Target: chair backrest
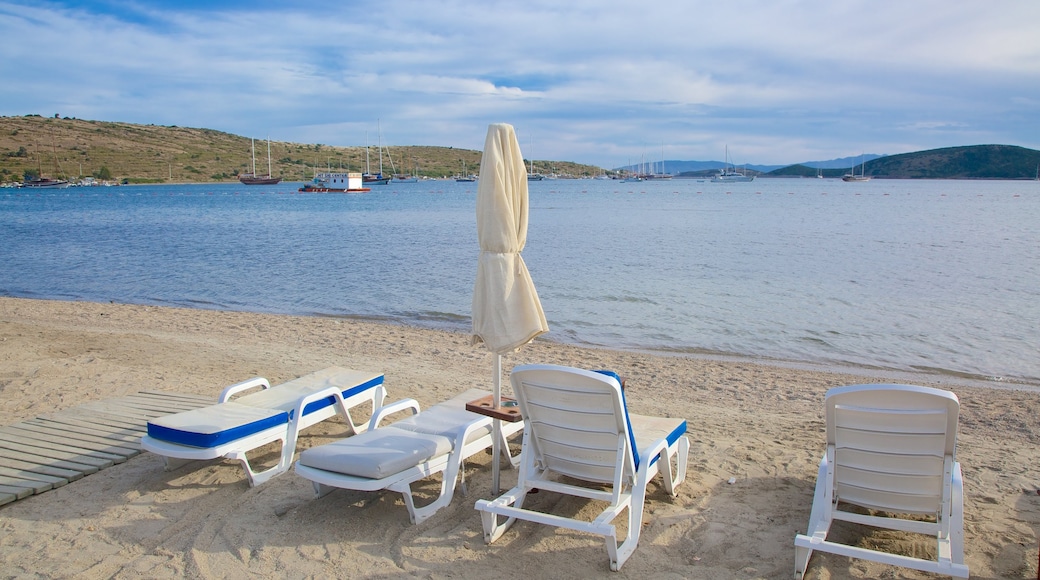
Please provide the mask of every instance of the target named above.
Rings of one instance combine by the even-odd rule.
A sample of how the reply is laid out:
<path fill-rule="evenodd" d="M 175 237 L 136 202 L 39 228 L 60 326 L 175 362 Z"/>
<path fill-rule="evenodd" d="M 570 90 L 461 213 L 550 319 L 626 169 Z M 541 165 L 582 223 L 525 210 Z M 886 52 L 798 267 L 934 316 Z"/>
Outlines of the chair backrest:
<path fill-rule="evenodd" d="M 941 510 L 943 501 L 949 498 L 948 488 L 955 455 L 959 401 L 953 393 L 933 388 L 909 385 L 873 384 L 845 386 L 829 390 L 826 396 L 827 439 L 835 493 L 840 500 L 864 507 L 902 513 L 935 514 Z"/>
<path fill-rule="evenodd" d="M 524 365 L 515 367 L 511 373 L 512 388 L 520 404 L 530 438 L 528 449 L 534 452 L 535 464 L 560 474 L 584 480 L 605 483 L 618 483 L 621 477 L 633 477 L 637 463 L 621 387 L 616 378 L 602 373 L 552 365 Z"/>

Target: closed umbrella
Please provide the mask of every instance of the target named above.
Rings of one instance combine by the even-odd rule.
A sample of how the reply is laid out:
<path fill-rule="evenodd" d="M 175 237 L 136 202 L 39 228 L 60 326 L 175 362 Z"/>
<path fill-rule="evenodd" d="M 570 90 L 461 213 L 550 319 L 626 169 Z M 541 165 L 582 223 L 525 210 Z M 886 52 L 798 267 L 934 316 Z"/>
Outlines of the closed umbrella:
<path fill-rule="evenodd" d="M 476 208 L 477 231 L 480 250 L 472 304 L 473 344 L 483 342 L 494 355 L 493 384 L 494 406 L 501 405 L 501 355 L 515 350 L 549 329 L 532 278 L 520 254 L 526 243 L 528 220 L 528 194 L 527 171 L 513 127 L 508 124 L 493 124 L 489 126 L 480 167 Z M 493 443 L 493 494 L 499 491 L 499 443 L 500 423 L 495 419 Z"/>

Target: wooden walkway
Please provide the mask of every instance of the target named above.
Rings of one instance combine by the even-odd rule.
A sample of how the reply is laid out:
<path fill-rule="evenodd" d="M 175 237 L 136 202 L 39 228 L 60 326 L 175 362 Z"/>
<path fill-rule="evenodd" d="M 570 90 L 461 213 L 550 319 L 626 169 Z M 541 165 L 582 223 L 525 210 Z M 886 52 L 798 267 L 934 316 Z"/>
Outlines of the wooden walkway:
<path fill-rule="evenodd" d="M 156 417 L 202 407 L 216 403 L 213 397 L 162 392 L 141 392 L 130 396 L 89 403 L 20 423 L 0 428 L 0 505 L 8 503 L 61 486 L 126 460 L 142 452 L 139 439 L 146 433 L 146 421 Z"/>

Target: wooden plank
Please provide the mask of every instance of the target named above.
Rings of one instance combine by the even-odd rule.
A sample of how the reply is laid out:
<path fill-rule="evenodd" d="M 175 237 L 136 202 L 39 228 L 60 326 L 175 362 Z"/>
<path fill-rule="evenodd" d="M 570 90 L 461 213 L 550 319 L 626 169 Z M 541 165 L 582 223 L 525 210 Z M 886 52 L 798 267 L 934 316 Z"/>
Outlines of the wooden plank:
<path fill-rule="evenodd" d="M 0 425 L 0 506 L 64 485 L 141 453 L 140 439 L 147 431 L 147 421 L 154 418 L 216 404 L 215 397 L 156 391 L 141 392 L 109 400 L 92 402 L 5 427 Z"/>
<path fill-rule="evenodd" d="M 10 427 L 4 428 L 12 433 L 20 435 L 41 444 L 45 444 L 49 447 L 68 448 L 78 451 L 84 451 L 94 453 L 99 453 L 117 463 L 125 461 L 128 456 L 136 455 L 135 449 L 123 447 L 112 441 L 96 442 L 79 438 L 71 439 L 65 434 L 55 435 L 46 430 L 33 426 L 28 426 L 24 424 L 17 424 Z"/>
<path fill-rule="evenodd" d="M 11 467 L 33 471 L 53 476 L 64 477 L 71 480 L 78 480 L 85 474 L 95 473 L 100 470 L 95 466 L 64 460 L 55 460 L 41 457 L 36 455 L 4 449 L 0 449 L 0 464 Z"/>
<path fill-rule="evenodd" d="M 38 442 L 22 440 L 16 441 L 11 441 L 7 439 L 0 439 L 0 449 L 6 449 L 26 453 L 31 453 L 43 457 L 54 459 L 71 460 L 92 465 L 101 469 L 110 467 L 115 463 L 114 459 L 102 456 L 96 456 L 95 452 L 74 450 L 67 447 L 61 448 L 54 444 L 48 444 L 53 446 L 42 445 Z"/>
<path fill-rule="evenodd" d="M 13 496 L 17 500 L 33 495 L 33 491 L 31 488 L 18 486 L 9 486 L 0 484 L 0 493 Z"/>
<path fill-rule="evenodd" d="M 48 484 L 55 488 L 68 484 L 69 480 L 65 478 L 47 475 L 34 472 L 4 466 L 0 466 L 0 476 L 4 476 L 29 481 L 36 481 Z"/>
<path fill-rule="evenodd" d="M 125 431 L 129 434 L 139 437 L 147 432 L 147 427 L 145 423 L 112 415 L 100 414 L 94 411 L 88 410 L 82 410 L 76 414 L 76 419 L 89 424 L 94 425 L 103 430 L 108 430 Z M 37 419 L 59 421 L 65 416 L 57 414 L 46 414 L 38 417 Z"/>
<path fill-rule="evenodd" d="M 153 410 L 157 413 L 169 414 L 192 410 L 192 408 L 200 408 L 198 404 L 193 402 L 179 401 L 175 399 L 169 399 L 140 395 L 131 395 L 125 399 L 127 405 L 149 411 Z"/>
<path fill-rule="evenodd" d="M 64 429 L 56 429 L 52 426 L 32 424 L 26 422 L 18 425 L 22 429 L 50 436 L 52 440 L 67 440 L 74 435 L 78 444 L 88 444 L 95 445 L 97 450 L 124 455 L 126 457 L 130 457 L 140 453 L 139 442 L 134 446 L 119 441 L 87 434 L 76 434 Z"/>
<path fill-rule="evenodd" d="M 137 394 L 149 397 L 156 397 L 183 402 L 187 404 L 196 403 L 200 406 L 206 406 L 218 403 L 218 395 L 211 396 L 197 395 L 157 391 L 142 391 Z"/>
<path fill-rule="evenodd" d="M 0 486 L 15 487 L 20 487 L 29 489 L 32 494 L 42 493 L 51 489 L 55 486 L 46 482 L 28 480 L 21 478 L 0 475 Z"/>
<path fill-rule="evenodd" d="M 136 441 L 148 430 L 144 424 L 132 429 L 122 425 L 114 426 L 92 420 L 94 417 L 71 417 L 58 415 L 45 418 L 41 417 L 27 421 L 27 423 L 45 424 L 56 424 L 71 427 L 71 430 L 93 433 L 106 438 L 124 441 Z"/>
<path fill-rule="evenodd" d="M 35 419 L 25 422 L 29 424 L 44 426 L 59 430 L 83 434 L 128 443 L 139 441 L 139 436 L 132 433 L 125 433 L 114 430 L 107 430 L 97 426 L 75 419 L 63 417 L 56 417 L 56 418 L 45 420 Z"/>

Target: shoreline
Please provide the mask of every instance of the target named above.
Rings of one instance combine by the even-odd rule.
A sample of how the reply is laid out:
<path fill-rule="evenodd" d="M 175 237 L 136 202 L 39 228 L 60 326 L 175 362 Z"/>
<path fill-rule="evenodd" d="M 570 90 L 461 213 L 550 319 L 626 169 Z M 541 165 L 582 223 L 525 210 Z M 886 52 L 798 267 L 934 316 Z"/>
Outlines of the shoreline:
<path fill-rule="evenodd" d="M 790 578 L 794 534 L 806 528 L 823 438 L 822 398 L 829 387 L 888 380 L 883 377 L 789 368 L 766 363 L 610 350 L 539 340 L 503 358 L 506 373 L 516 364 L 546 363 L 616 370 L 627 378 L 626 398 L 633 413 L 686 418 L 691 446 L 688 477 L 673 500 L 652 482 L 639 547 L 620 573 L 609 573 L 601 539 L 542 526 L 522 525 L 491 546 L 484 545 L 475 499 L 490 498 L 490 459 L 480 454 L 467 467 L 468 495 L 457 494 L 451 505 L 420 526 L 411 526 L 398 494 L 339 491 L 315 500 L 309 483 L 288 472 L 257 488 L 248 488 L 237 462 L 199 462 L 165 473 L 161 459 L 149 453 L 51 491 L 0 507 L 0 557 L 9 576 L 154 577 L 263 576 L 446 576 Z M 490 389 L 491 355 L 463 334 L 360 320 L 0 297 L 0 424 L 8 425 L 57 410 L 149 389 L 216 396 L 224 386 L 259 375 L 278 383 L 333 365 L 384 372 L 390 401 L 412 396 L 425 407 L 470 388 Z M 964 469 L 966 558 L 973 577 L 1034 578 L 1040 529 L 1040 436 L 1035 427 L 1040 401 L 1030 390 L 951 385 L 931 380 L 918 383 L 954 391 L 961 400 L 958 457 Z M 934 577 L 927 574 L 828 555 L 814 555 L 807 578 Z M 908 554 L 934 550 L 934 543 L 908 534 L 872 534 L 853 527 L 843 533 Z M 304 431 L 299 448 L 327 443 L 345 435 L 337 419 Z M 573 514 L 595 513 L 582 500 L 555 500 L 546 494 L 536 500 Z M 512 484 L 516 471 L 504 469 L 503 488 Z M 419 489 L 436 493 L 434 483 Z"/>

